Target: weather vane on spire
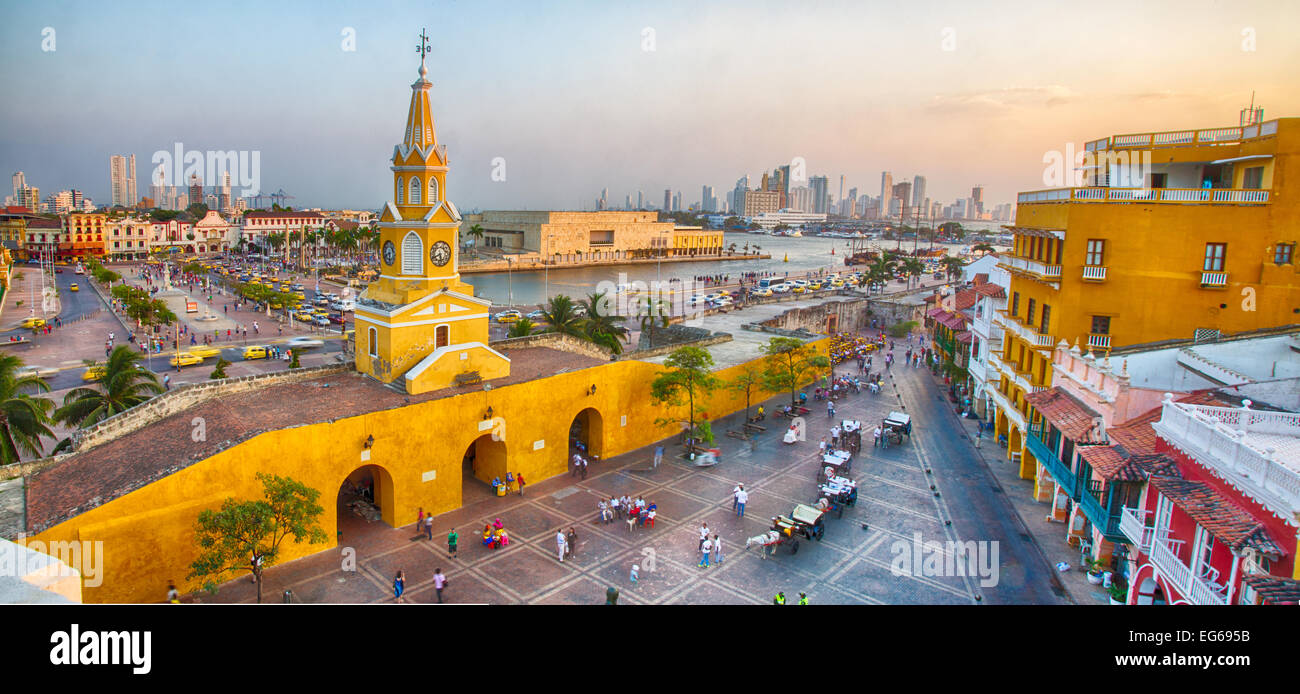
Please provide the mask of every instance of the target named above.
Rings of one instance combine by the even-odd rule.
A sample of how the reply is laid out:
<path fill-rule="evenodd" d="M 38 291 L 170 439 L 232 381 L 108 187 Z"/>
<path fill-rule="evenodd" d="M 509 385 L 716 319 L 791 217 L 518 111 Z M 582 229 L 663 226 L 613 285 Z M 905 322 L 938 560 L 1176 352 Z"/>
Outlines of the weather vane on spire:
<path fill-rule="evenodd" d="M 417 48 L 417 52 L 419 52 L 421 56 L 421 64 L 424 65 L 426 53 L 427 54 L 431 52 L 431 47 L 429 43 L 428 37 L 423 27 L 420 35 L 421 43 Z"/>

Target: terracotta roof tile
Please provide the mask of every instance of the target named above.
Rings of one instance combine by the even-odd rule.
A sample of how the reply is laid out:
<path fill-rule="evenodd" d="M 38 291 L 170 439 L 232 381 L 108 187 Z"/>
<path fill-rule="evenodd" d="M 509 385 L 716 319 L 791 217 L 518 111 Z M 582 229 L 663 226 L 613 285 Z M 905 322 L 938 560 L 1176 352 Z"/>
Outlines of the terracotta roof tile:
<path fill-rule="evenodd" d="M 1260 595 L 1266 605 L 1300 605 L 1300 580 L 1265 575 L 1251 574 L 1244 574 L 1242 580 Z"/>
<path fill-rule="evenodd" d="M 1244 547 L 1249 547 L 1274 557 L 1286 556 L 1287 552 L 1272 538 L 1266 526 L 1247 511 L 1222 494 L 1204 483 L 1158 475 L 1150 477 L 1150 484 L 1191 517 L 1217 539 L 1227 544 L 1235 551 L 1239 551 Z"/>
<path fill-rule="evenodd" d="M 1095 422 L 1099 421 L 1101 416 L 1069 393 L 1058 387 L 1054 387 L 1047 390 L 1027 395 L 1026 400 L 1054 426 L 1061 431 L 1069 439 L 1082 444 L 1103 443 L 1095 430 Z"/>

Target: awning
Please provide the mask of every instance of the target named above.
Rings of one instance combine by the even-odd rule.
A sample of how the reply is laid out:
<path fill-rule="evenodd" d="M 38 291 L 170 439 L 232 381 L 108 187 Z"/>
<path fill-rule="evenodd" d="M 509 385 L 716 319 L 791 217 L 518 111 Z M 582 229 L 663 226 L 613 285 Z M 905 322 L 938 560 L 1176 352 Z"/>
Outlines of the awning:
<path fill-rule="evenodd" d="M 1020 227 L 1004 226 L 1004 228 L 1013 233 L 1018 235 L 1044 237 L 1045 238 L 1060 238 L 1064 235 L 1064 230 L 1053 230 L 1029 227 Z"/>
<path fill-rule="evenodd" d="M 1271 159 L 1274 155 L 1259 154 L 1216 160 L 1209 163 L 1214 164 L 1220 164 L 1263 159 Z"/>

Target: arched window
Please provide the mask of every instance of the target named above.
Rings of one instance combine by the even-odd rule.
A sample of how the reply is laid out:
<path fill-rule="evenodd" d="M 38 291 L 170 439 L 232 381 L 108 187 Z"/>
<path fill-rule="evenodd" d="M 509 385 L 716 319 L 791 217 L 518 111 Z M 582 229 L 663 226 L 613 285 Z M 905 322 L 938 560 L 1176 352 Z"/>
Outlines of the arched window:
<path fill-rule="evenodd" d="M 440 200 L 439 195 L 439 187 L 437 177 L 430 177 L 428 184 L 428 203 L 431 205 L 437 204 Z"/>
<path fill-rule="evenodd" d="M 421 195 L 420 180 L 417 176 L 410 179 L 410 204 L 415 205 L 421 204 Z"/>
<path fill-rule="evenodd" d="M 368 344 L 368 354 L 372 357 L 377 357 L 377 331 L 374 327 L 370 327 L 367 334 Z"/>
<path fill-rule="evenodd" d="M 423 245 L 417 232 L 411 231 L 404 237 L 401 248 L 402 260 L 402 274 L 409 275 L 418 275 L 423 274 Z"/>
<path fill-rule="evenodd" d="M 400 175 L 397 179 L 397 204 L 400 205 L 404 204 L 404 190 L 403 181 Z"/>
<path fill-rule="evenodd" d="M 435 348 L 439 348 L 447 346 L 449 343 L 449 325 L 438 325 L 435 330 L 435 335 L 436 343 Z"/>

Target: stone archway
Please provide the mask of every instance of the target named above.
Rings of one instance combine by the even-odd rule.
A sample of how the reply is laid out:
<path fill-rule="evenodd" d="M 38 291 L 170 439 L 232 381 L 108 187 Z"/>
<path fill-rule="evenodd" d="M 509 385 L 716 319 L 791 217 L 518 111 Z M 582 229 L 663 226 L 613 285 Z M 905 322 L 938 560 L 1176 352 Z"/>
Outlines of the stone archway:
<path fill-rule="evenodd" d="M 395 489 L 391 474 L 382 465 L 366 464 L 353 470 L 340 482 L 336 499 L 338 536 L 340 540 L 373 530 L 375 521 L 379 521 L 381 526 L 396 527 Z"/>
<path fill-rule="evenodd" d="M 591 462 L 595 462 L 604 456 L 604 434 L 603 417 L 595 407 L 588 407 L 580 411 L 571 422 L 568 434 L 568 444 L 569 456 L 575 453 L 583 454 Z"/>

